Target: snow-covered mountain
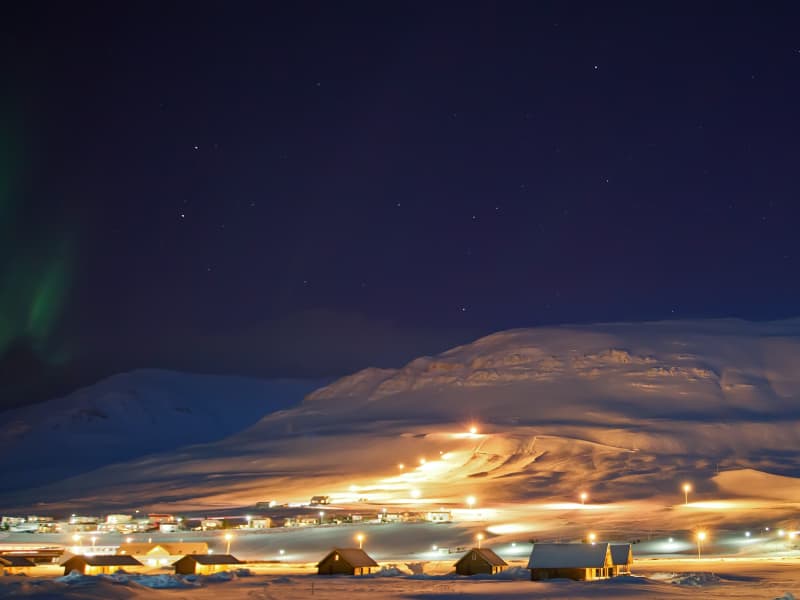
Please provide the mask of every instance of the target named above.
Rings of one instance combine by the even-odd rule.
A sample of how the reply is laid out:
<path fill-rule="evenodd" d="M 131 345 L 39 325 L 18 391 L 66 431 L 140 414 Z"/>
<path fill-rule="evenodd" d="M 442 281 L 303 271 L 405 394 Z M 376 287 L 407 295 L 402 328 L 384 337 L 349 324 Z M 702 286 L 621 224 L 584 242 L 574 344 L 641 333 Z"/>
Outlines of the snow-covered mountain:
<path fill-rule="evenodd" d="M 594 499 L 641 498 L 674 491 L 684 476 L 694 480 L 698 494 L 719 488 L 719 474 L 747 468 L 796 477 L 800 469 L 800 320 L 766 323 L 718 320 L 539 328 L 501 332 L 435 356 L 416 359 L 401 369 L 367 369 L 312 392 L 298 407 L 274 413 L 225 440 L 131 461 L 36 491 L 35 496 L 54 501 L 84 495 L 114 506 L 129 506 L 132 498 L 155 505 L 191 507 L 248 504 L 260 499 L 306 500 L 311 494 L 328 494 L 341 501 L 362 497 L 384 504 L 412 500 L 424 505 L 462 502 L 467 493 L 504 502 L 524 502 L 533 498 L 572 498 L 579 487 L 591 487 Z M 468 433 L 472 423 L 480 432 Z"/>
<path fill-rule="evenodd" d="M 61 398 L 0 413 L 0 472 L 0 490 L 11 490 L 47 483 L 100 467 L 151 453 L 174 450 L 185 445 L 215 441 L 242 430 L 273 411 L 299 404 L 304 395 L 318 385 L 314 382 L 294 381 L 267 381 L 237 377 L 197 375 L 157 370 L 139 370 L 113 376 Z"/>

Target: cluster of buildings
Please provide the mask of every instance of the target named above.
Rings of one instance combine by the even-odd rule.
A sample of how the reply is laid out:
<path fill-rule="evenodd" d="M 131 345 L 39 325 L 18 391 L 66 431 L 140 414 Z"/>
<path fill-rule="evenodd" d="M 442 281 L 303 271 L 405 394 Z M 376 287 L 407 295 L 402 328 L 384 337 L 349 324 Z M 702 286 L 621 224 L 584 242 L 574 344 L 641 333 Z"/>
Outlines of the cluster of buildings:
<path fill-rule="evenodd" d="M 535 543 L 527 567 L 531 573 L 531 580 L 538 581 L 559 578 L 588 581 L 629 574 L 633 560 L 631 544 L 591 543 Z M 378 568 L 378 563 L 363 550 L 355 548 L 337 548 L 328 553 L 317 565 L 319 575 L 368 575 Z M 500 573 L 508 567 L 507 563 L 491 549 L 476 547 L 468 550 L 454 565 L 456 574 L 467 576 L 482 574 L 490 575 Z"/>
<path fill-rule="evenodd" d="M 109 574 L 122 570 L 126 571 L 170 567 L 178 574 L 210 574 L 239 567 L 244 563 L 231 554 L 212 554 L 205 542 L 122 543 L 115 554 L 88 555 L 80 554 L 68 554 L 60 563 L 66 575 L 74 571 L 89 575 Z M 562 578 L 584 581 L 609 578 L 630 573 L 633 560 L 631 544 L 590 543 L 537 543 L 533 547 L 527 566 L 534 581 Z M 380 565 L 361 548 L 334 548 L 318 562 L 317 571 L 319 575 L 349 575 L 356 576 L 372 574 Z M 466 551 L 454 565 L 455 573 L 460 575 L 497 574 L 506 569 L 509 565 L 490 548 L 474 547 Z M 32 574 L 38 555 L 4 551 L 0 555 L 0 574 Z"/>

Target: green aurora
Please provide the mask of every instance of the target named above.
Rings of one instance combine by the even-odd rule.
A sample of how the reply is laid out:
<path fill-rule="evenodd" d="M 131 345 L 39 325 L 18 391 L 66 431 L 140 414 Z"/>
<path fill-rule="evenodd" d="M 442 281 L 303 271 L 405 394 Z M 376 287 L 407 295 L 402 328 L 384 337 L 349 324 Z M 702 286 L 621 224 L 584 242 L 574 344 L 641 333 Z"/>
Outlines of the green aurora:
<path fill-rule="evenodd" d="M 69 287 L 73 261 L 73 245 L 68 239 L 51 239 L 27 225 L 20 199 L 23 195 L 18 185 L 21 149 L 16 141 L 20 138 L 7 123 L 0 122 L 0 358 L 12 344 L 20 342 L 27 343 L 42 361 L 53 364 L 69 359 L 54 337 L 55 330 L 63 313 Z"/>

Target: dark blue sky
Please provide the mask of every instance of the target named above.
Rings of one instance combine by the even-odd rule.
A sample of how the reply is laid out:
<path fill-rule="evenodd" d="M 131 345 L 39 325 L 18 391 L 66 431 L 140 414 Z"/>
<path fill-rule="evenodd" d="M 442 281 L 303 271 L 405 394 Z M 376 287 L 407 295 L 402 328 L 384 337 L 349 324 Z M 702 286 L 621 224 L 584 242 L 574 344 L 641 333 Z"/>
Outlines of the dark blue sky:
<path fill-rule="evenodd" d="M 394 365 L 498 329 L 554 323 L 733 316 L 758 320 L 798 315 L 799 199 L 800 14 L 794 3 L 427 3 L 218 3 L 211 7 L 174 3 L 4 5 L 0 21 L 0 63 L 3 72 L 0 213 L 1 274 L 0 374 L 17 399 L 41 397 L 122 370 L 145 366 L 262 376 L 332 376 L 371 365 Z"/>

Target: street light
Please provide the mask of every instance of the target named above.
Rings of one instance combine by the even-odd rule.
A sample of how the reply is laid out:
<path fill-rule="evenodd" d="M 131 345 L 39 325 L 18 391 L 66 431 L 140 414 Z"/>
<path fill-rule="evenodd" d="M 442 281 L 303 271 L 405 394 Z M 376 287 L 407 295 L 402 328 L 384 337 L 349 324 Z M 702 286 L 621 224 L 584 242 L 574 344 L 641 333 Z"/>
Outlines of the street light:
<path fill-rule="evenodd" d="M 466 499 L 466 503 L 471 510 L 474 506 L 476 502 L 476 498 L 473 496 L 468 496 Z"/>
<path fill-rule="evenodd" d="M 320 511 L 319 514 L 320 520 L 320 524 L 323 524 L 324 522 L 324 511 Z"/>
<path fill-rule="evenodd" d="M 702 559 L 701 558 L 701 554 L 702 542 L 706 539 L 707 535 L 705 531 L 702 530 L 697 533 L 697 542 L 698 556 L 698 560 Z"/>
<path fill-rule="evenodd" d="M 581 504 L 584 505 L 585 505 L 585 503 L 588 498 L 588 493 L 586 492 L 581 492 L 580 495 Z"/>
<path fill-rule="evenodd" d="M 688 505 L 688 493 L 692 490 L 692 486 L 688 483 L 684 483 L 682 487 L 683 493 L 684 491 L 685 500 L 685 504 Z"/>
<path fill-rule="evenodd" d="M 94 536 L 93 536 L 90 538 L 92 543 L 92 547 L 93 549 L 95 548 L 96 540 L 97 538 Z"/>
<path fill-rule="evenodd" d="M 72 536 L 73 543 L 74 541 L 80 548 L 81 544 L 81 536 L 77 534 L 76 534 Z"/>
<path fill-rule="evenodd" d="M 594 545 L 596 541 L 596 535 L 594 532 L 590 532 L 588 535 L 588 539 L 591 544 Z"/>
<path fill-rule="evenodd" d="M 474 426 L 471 426 L 469 431 L 471 435 L 476 435 L 478 431 L 477 427 L 473 425 Z"/>
<path fill-rule="evenodd" d="M 480 549 L 482 540 L 484 539 L 484 535 L 482 533 L 478 533 L 476 536 L 477 546 L 478 549 Z"/>
<path fill-rule="evenodd" d="M 356 541 L 357 539 L 359 545 L 359 549 L 363 549 L 363 545 L 364 535 L 360 533 L 356 535 Z"/>
<path fill-rule="evenodd" d="M 227 543 L 226 550 L 226 554 L 230 554 L 230 550 L 231 542 L 233 538 L 233 535 L 229 533 L 226 533 L 224 537 Z"/>

